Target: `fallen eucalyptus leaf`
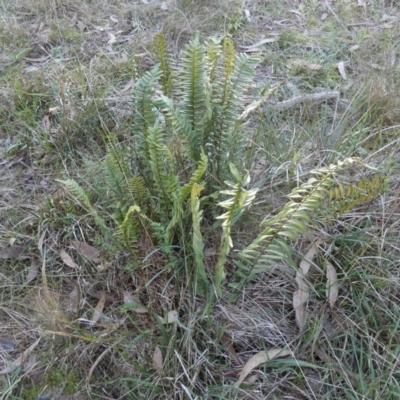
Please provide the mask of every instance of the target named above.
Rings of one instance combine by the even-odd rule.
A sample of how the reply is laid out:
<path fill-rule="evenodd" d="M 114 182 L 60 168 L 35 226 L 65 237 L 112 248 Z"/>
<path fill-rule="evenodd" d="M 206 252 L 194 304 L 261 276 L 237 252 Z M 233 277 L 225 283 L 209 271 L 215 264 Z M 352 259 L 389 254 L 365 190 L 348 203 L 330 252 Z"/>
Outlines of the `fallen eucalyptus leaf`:
<path fill-rule="evenodd" d="M 62 249 L 59 254 L 61 258 L 64 263 L 65 264 L 71 268 L 78 270 L 80 269 L 78 265 L 74 262 L 71 256 L 63 249 Z"/>
<path fill-rule="evenodd" d="M 306 309 L 306 303 L 309 297 L 309 288 L 305 278 L 310 268 L 312 260 L 317 252 L 320 240 L 316 241 L 318 242 L 312 244 L 312 245 L 304 257 L 300 264 L 300 271 L 297 271 L 295 280 L 298 288 L 293 295 L 293 306 L 295 311 L 295 315 L 296 323 L 300 330 L 302 330 L 305 324 L 307 318 Z"/>
<path fill-rule="evenodd" d="M 162 353 L 159 347 L 160 346 L 156 346 L 153 356 L 153 367 L 156 372 L 160 374 L 162 372 L 163 366 L 163 358 Z"/>
<path fill-rule="evenodd" d="M 291 350 L 285 350 L 277 348 L 276 349 L 272 349 L 267 352 L 262 351 L 253 356 L 247 361 L 242 370 L 240 374 L 238 379 L 235 384 L 235 387 L 239 387 L 243 381 L 244 381 L 248 374 L 260 365 L 272 360 L 273 359 L 279 357 L 284 357 L 291 354 Z"/>
<path fill-rule="evenodd" d="M 95 308 L 90 324 L 92 326 L 94 326 L 99 320 L 103 312 L 106 297 L 104 292 Z"/>
<path fill-rule="evenodd" d="M 27 276 L 23 285 L 26 286 L 36 278 L 39 272 L 39 268 L 37 264 L 36 263 L 32 263 L 31 267 L 29 269 Z"/>
<path fill-rule="evenodd" d="M 28 357 L 39 343 L 41 339 L 40 337 L 36 342 L 35 342 L 27 349 L 14 361 L 10 363 L 7 367 L 0 371 L 0 375 L 3 375 L 8 374 L 13 372 L 18 368 L 25 362 Z"/>
<path fill-rule="evenodd" d="M 347 79 L 347 75 L 345 70 L 345 66 L 343 61 L 340 61 L 338 64 L 338 69 L 340 74 L 345 81 Z"/>
<path fill-rule="evenodd" d="M 326 269 L 327 284 L 326 295 L 329 299 L 329 303 L 331 308 L 333 308 L 337 300 L 339 291 L 339 286 L 337 280 L 337 274 L 336 270 L 333 265 L 329 262 L 327 262 L 326 265 L 327 271 Z"/>
<path fill-rule="evenodd" d="M 42 254 L 42 250 L 44 242 L 44 241 L 47 231 L 45 230 L 41 235 L 39 239 L 37 248 L 38 248 L 40 254 Z"/>
<path fill-rule="evenodd" d="M 166 324 L 170 324 L 176 322 L 178 319 L 178 314 L 176 310 L 171 310 L 173 311 L 169 311 L 166 318 L 164 318 L 160 317 L 161 323 Z"/>
<path fill-rule="evenodd" d="M 78 312 L 79 308 L 79 293 L 78 288 L 76 285 L 69 295 L 69 303 L 67 307 L 67 312 L 76 313 Z"/>
<path fill-rule="evenodd" d="M 266 38 L 252 45 L 244 46 L 239 46 L 240 48 L 248 51 L 249 50 L 256 49 L 256 48 L 258 49 L 261 45 L 269 43 L 272 43 L 276 41 L 276 38 Z"/>
<path fill-rule="evenodd" d="M 71 242 L 70 242 L 77 252 L 91 261 L 92 261 L 97 264 L 102 262 L 101 261 L 100 254 L 99 250 L 92 246 L 87 244 L 88 243 L 77 241 L 79 240 L 71 240 Z"/>

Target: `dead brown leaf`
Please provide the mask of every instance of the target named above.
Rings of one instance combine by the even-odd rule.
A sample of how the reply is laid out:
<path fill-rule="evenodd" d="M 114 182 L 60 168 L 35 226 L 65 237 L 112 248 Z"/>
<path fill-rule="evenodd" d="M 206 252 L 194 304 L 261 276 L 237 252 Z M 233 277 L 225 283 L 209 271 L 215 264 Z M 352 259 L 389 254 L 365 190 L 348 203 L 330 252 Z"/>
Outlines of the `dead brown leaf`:
<path fill-rule="evenodd" d="M 291 355 L 291 351 L 277 348 L 267 351 L 269 352 L 262 351 L 253 356 L 247 361 L 242 370 L 240 374 L 238 379 L 235 384 L 235 387 L 239 387 L 243 382 L 249 373 L 260 365 L 272 360 L 273 359 L 279 357 L 284 357 L 288 355 Z"/>
<path fill-rule="evenodd" d="M 28 285 L 31 282 L 36 278 L 39 272 L 39 266 L 34 262 L 32 262 L 32 264 L 30 268 L 29 269 L 27 276 L 23 285 L 24 286 Z"/>
<path fill-rule="evenodd" d="M 300 270 L 296 274 L 296 278 L 295 278 L 298 288 L 293 295 L 293 305 L 295 312 L 296 323 L 300 330 L 302 330 L 305 324 L 307 318 L 306 309 L 306 303 L 309 297 L 309 288 L 305 278 L 310 268 L 312 260 L 317 252 L 320 241 L 321 240 L 317 240 L 317 242 L 313 243 L 303 259 L 300 264 Z"/>
<path fill-rule="evenodd" d="M 295 311 L 295 315 L 296 323 L 300 330 L 302 330 L 305 324 L 307 318 L 306 303 L 308 299 L 309 295 L 309 289 L 307 285 L 304 281 L 299 279 L 297 283 L 298 289 L 294 292 L 293 297 L 293 306 Z"/>
<path fill-rule="evenodd" d="M 274 38 L 266 38 L 252 45 L 244 46 L 239 46 L 240 48 L 245 50 L 246 51 L 250 51 L 254 49 L 257 49 L 264 44 L 276 42 L 275 41 L 278 39 Z"/>
<path fill-rule="evenodd" d="M 116 36 L 111 32 L 107 32 L 107 34 L 109 38 L 109 41 L 108 39 L 107 44 L 111 45 L 112 44 L 116 43 L 117 41 Z"/>
<path fill-rule="evenodd" d="M 176 322 L 178 319 L 178 315 L 176 310 L 172 310 L 167 313 L 167 317 L 165 318 L 160 317 L 161 323 L 164 324 L 170 324 Z"/>
<path fill-rule="evenodd" d="M 331 308 L 333 308 L 337 300 L 339 291 L 339 286 L 337 280 L 337 272 L 333 265 L 329 262 L 327 262 L 326 265 L 327 271 L 326 269 L 327 284 L 326 295 L 329 299 L 329 303 Z"/>
<path fill-rule="evenodd" d="M 67 312 L 76 313 L 78 312 L 79 308 L 79 291 L 77 286 L 76 285 L 69 295 L 69 303 L 67 307 Z"/>
<path fill-rule="evenodd" d="M 103 294 L 95 308 L 90 324 L 92 326 L 94 326 L 99 320 L 103 312 L 104 307 L 105 303 L 105 299 L 106 297 L 104 292 Z"/>
<path fill-rule="evenodd" d="M 97 264 L 101 263 L 100 252 L 99 250 L 92 246 L 87 244 L 88 243 L 77 241 L 79 240 L 71 240 L 71 242 L 70 242 L 77 252 L 91 261 Z"/>
<path fill-rule="evenodd" d="M 25 248 L 23 247 L 25 246 L 14 245 L 16 246 L 7 247 L 9 248 L 0 249 L 0 259 L 15 259 L 22 260 L 30 258 L 28 255 L 24 255 L 23 253 Z"/>
<path fill-rule="evenodd" d="M 42 254 L 42 250 L 44 241 L 47 231 L 45 230 L 41 235 L 39 239 L 37 248 L 38 248 L 40 254 Z"/>
<path fill-rule="evenodd" d="M 345 70 L 345 66 L 343 61 L 340 61 L 338 64 L 338 69 L 340 74 L 345 81 L 347 79 L 347 75 Z"/>
<path fill-rule="evenodd" d="M 7 367 L 0 371 L 0 375 L 3 375 L 8 374 L 13 372 L 18 368 L 26 361 L 28 357 L 39 343 L 41 339 L 40 337 L 36 342 L 35 342 L 26 350 L 14 361 L 7 366 Z"/>
<path fill-rule="evenodd" d="M 153 367 L 155 371 L 159 374 L 161 374 L 163 367 L 163 358 L 162 353 L 159 347 L 160 346 L 156 346 L 153 356 Z"/>
<path fill-rule="evenodd" d="M 65 264 L 71 268 L 78 270 L 80 270 L 80 267 L 75 263 L 70 255 L 63 249 L 62 249 L 59 254 L 61 258 L 64 263 Z"/>
<path fill-rule="evenodd" d="M 50 117 L 49 115 L 45 115 L 42 119 L 42 126 L 45 132 L 50 133 L 51 129 Z"/>

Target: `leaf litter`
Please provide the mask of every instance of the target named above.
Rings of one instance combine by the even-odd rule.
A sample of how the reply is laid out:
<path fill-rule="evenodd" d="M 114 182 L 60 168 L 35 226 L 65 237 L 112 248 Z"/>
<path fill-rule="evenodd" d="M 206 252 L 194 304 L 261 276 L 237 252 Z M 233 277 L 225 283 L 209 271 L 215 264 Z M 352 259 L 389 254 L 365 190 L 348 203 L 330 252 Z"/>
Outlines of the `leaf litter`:
<path fill-rule="evenodd" d="M 329 300 L 330 307 L 333 308 L 337 300 L 339 291 L 339 285 L 337 279 L 337 272 L 334 266 L 329 262 L 327 262 L 326 265 L 326 270 L 327 284 L 326 295 Z"/>
<path fill-rule="evenodd" d="M 12 373 L 18 368 L 22 366 L 29 356 L 39 343 L 41 339 L 40 336 L 31 346 L 22 353 L 20 355 L 16 360 L 10 363 L 7 367 L 0 371 L 0 375 L 3 375 Z"/>
<path fill-rule="evenodd" d="M 91 318 L 90 326 L 93 327 L 99 320 L 102 315 L 104 308 L 106 297 L 104 292 L 97 304 L 93 313 L 92 320 Z"/>
<path fill-rule="evenodd" d="M 153 367 L 155 371 L 159 374 L 162 372 L 163 366 L 163 358 L 161 350 L 158 345 L 157 347 L 156 345 L 153 355 Z"/>
<path fill-rule="evenodd" d="M 256 354 L 249 359 L 244 366 L 235 384 L 235 387 L 239 387 L 243 382 L 250 372 L 251 372 L 260 365 L 270 361 L 278 357 L 284 357 L 293 353 L 290 350 L 286 349 L 275 348 L 268 351 L 262 351 Z"/>
<path fill-rule="evenodd" d="M 74 261 L 70 255 L 63 249 L 62 249 L 59 254 L 64 264 L 75 270 L 80 270 L 80 268 Z"/>
<path fill-rule="evenodd" d="M 318 246 L 321 240 L 318 240 L 314 243 L 313 243 L 301 262 L 300 267 L 296 274 L 295 280 L 298 288 L 293 295 L 293 305 L 295 312 L 295 317 L 298 328 L 302 331 L 305 325 L 306 319 L 307 319 L 306 306 L 309 296 L 309 288 L 308 284 L 305 280 L 311 265 L 313 259 L 318 251 Z"/>
<path fill-rule="evenodd" d="M 96 264 L 98 264 L 102 261 L 100 257 L 100 251 L 94 247 L 84 242 L 81 242 L 77 240 L 71 240 L 71 244 L 79 254 L 83 256 Z"/>

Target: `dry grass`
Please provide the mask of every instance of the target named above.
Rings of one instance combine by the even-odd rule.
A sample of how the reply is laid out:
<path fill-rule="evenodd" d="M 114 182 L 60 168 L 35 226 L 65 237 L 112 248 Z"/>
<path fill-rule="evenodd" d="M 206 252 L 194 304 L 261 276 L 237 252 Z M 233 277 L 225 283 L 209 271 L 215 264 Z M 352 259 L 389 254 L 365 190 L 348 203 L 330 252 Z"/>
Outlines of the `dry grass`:
<path fill-rule="evenodd" d="M 47 394 L 59 399 L 285 399 L 398 399 L 400 395 L 399 368 L 400 315 L 399 236 L 399 186 L 398 21 L 400 15 L 394 1 L 366 1 L 366 7 L 358 7 L 356 2 L 325 2 L 269 1 L 108 1 L 0 0 L 0 273 L 0 370 L 10 366 L 12 371 L 0 376 L 0 399 L 44 399 Z M 248 165 L 260 190 L 255 207 L 233 234 L 238 247 L 254 234 L 260 220 L 282 208 L 289 190 L 306 179 L 310 170 L 340 157 L 359 156 L 390 175 L 389 189 L 381 196 L 336 220 L 316 223 L 300 242 L 292 244 L 297 266 L 316 236 L 321 239 L 320 251 L 307 277 L 311 289 L 305 329 L 299 332 L 292 303 L 296 270 L 282 264 L 249 285 L 235 305 L 221 299 L 212 310 L 204 309 L 203 300 L 192 298 L 185 283 L 172 279 L 171 271 L 162 268 L 165 260 L 155 251 L 148 259 L 146 269 L 136 270 L 129 255 L 116 250 L 111 238 L 105 240 L 83 209 L 68 197 L 55 179 L 78 178 L 93 194 L 93 201 L 107 215 L 107 198 L 96 163 L 104 157 L 104 136 L 113 131 L 122 140 L 130 134 L 130 80 L 135 73 L 134 62 L 141 73 L 154 63 L 151 44 L 156 32 L 164 33 L 175 56 L 197 31 L 204 38 L 215 35 L 231 34 L 238 46 L 251 45 L 268 36 L 277 41 L 260 46 L 262 59 L 255 82 L 261 88 L 282 81 L 274 102 L 323 90 L 340 90 L 342 102 L 306 103 L 283 111 L 267 107 L 254 117 Z M 293 355 L 262 364 L 239 389 L 233 386 L 244 364 L 258 351 L 289 347 Z M 327 302 L 325 270 L 327 261 L 334 263 L 340 284 L 339 298 L 332 310 Z M 100 261 L 71 247 L 72 239 L 88 242 L 100 251 Z M 63 249 L 74 258 L 77 268 L 68 267 L 58 256 Z M 19 365 L 10 365 L 40 337 L 40 342 Z M 156 345 L 163 354 L 162 371 L 153 365 Z M 177 321 L 168 325 L 162 321 L 172 309 L 177 311 Z M 136 307 L 124 305 L 126 292 L 136 296 Z M 211 226 L 204 235 L 210 242 L 219 240 Z M 346 81 L 338 70 L 338 62 L 345 61 Z M 210 251 L 206 258 L 209 268 L 216 262 Z M 299 68 L 290 63 L 297 60 L 305 61 Z M 9 352 L 4 341 L 14 346 Z"/>

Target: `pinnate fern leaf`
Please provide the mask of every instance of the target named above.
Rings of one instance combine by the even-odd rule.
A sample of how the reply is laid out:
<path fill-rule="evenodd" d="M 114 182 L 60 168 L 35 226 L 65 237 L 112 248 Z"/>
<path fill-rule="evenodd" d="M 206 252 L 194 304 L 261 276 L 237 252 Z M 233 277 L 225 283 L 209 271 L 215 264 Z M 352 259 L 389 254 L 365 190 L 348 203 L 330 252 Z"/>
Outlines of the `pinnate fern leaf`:
<path fill-rule="evenodd" d="M 165 214 L 163 218 L 167 219 L 171 216 L 171 212 L 173 205 L 173 194 L 178 194 L 178 181 L 174 169 L 171 155 L 164 143 L 164 136 L 162 127 L 156 122 L 154 126 L 149 128 L 149 132 L 146 141 L 149 153 L 149 164 L 151 169 L 154 186 L 159 203 L 160 211 Z"/>
<path fill-rule="evenodd" d="M 251 244 L 238 253 L 234 262 L 238 268 L 237 273 L 238 281 L 230 286 L 239 290 L 243 288 L 261 272 L 266 268 L 273 267 L 277 260 L 285 260 L 291 264 L 291 251 L 289 246 L 285 243 L 287 239 L 296 240 L 306 229 L 309 222 L 324 202 L 329 201 L 332 189 L 337 187 L 338 178 L 337 174 L 355 163 L 359 163 L 359 159 L 348 158 L 336 164 L 310 171 L 314 176 L 305 183 L 292 191 L 288 196 L 290 200 L 278 214 L 262 223 L 264 229 Z M 236 292 L 231 299 L 234 300 L 238 297 Z"/>
<path fill-rule="evenodd" d="M 139 80 L 135 84 L 133 91 L 134 101 L 133 105 L 134 107 L 134 113 L 133 134 L 136 139 L 138 148 L 140 149 L 140 154 L 145 160 L 148 155 L 146 140 L 145 139 L 148 133 L 149 128 L 155 124 L 157 118 L 157 114 L 155 110 L 153 99 L 155 95 L 155 89 L 162 74 L 158 64 L 153 69 L 149 71 Z"/>
<path fill-rule="evenodd" d="M 168 55 L 166 42 L 164 36 L 160 34 L 155 35 L 154 43 L 155 51 L 159 61 L 162 74 L 161 79 L 161 84 L 164 95 L 168 97 L 172 98 L 173 85 L 172 84 L 172 72 Z"/>
<path fill-rule="evenodd" d="M 196 288 L 198 284 L 203 293 L 208 285 L 208 281 L 205 269 L 204 258 L 204 243 L 203 238 L 201 232 L 200 225 L 202 218 L 202 212 L 200 209 L 200 205 L 199 196 L 204 187 L 196 183 L 192 185 L 191 194 L 191 205 L 193 233 L 192 234 L 192 243 L 194 254 L 194 261 L 195 271 L 194 275 Z"/>
<path fill-rule="evenodd" d="M 234 165 L 230 163 L 230 169 L 237 182 L 235 183 L 227 182 L 225 183 L 233 189 L 221 191 L 220 193 L 231 196 L 227 200 L 219 202 L 219 205 L 227 211 L 217 218 L 223 220 L 222 226 L 223 230 L 218 258 L 215 270 L 215 289 L 218 296 L 222 296 L 222 283 L 225 278 L 225 266 L 230 250 L 233 246 L 231 235 L 231 229 L 246 209 L 253 201 L 258 189 L 255 189 L 248 191 L 244 189 L 250 182 L 250 177 L 248 171 L 243 179 Z"/>
<path fill-rule="evenodd" d="M 66 187 L 70 192 L 82 205 L 92 216 L 94 220 L 99 227 L 103 229 L 103 231 L 108 232 L 108 229 L 103 218 L 99 215 L 97 211 L 93 206 L 85 190 L 74 180 L 69 179 L 67 180 L 56 180 L 59 182 L 66 186 Z"/>
<path fill-rule="evenodd" d="M 192 175 L 188 183 L 181 188 L 179 196 L 179 201 L 181 204 L 192 191 L 193 189 L 193 186 L 199 182 L 202 178 L 206 171 L 207 167 L 208 159 L 206 155 L 202 151 L 201 158 L 201 159 L 196 170 L 195 171 Z"/>
<path fill-rule="evenodd" d="M 200 157 L 200 146 L 203 141 L 203 117 L 206 112 L 205 89 L 204 83 L 205 79 L 204 48 L 200 43 L 198 36 L 189 43 L 184 52 L 182 63 L 183 70 L 182 73 L 182 114 L 186 117 L 189 122 L 191 129 L 196 133 L 192 141 L 192 153 L 197 161 Z"/>

